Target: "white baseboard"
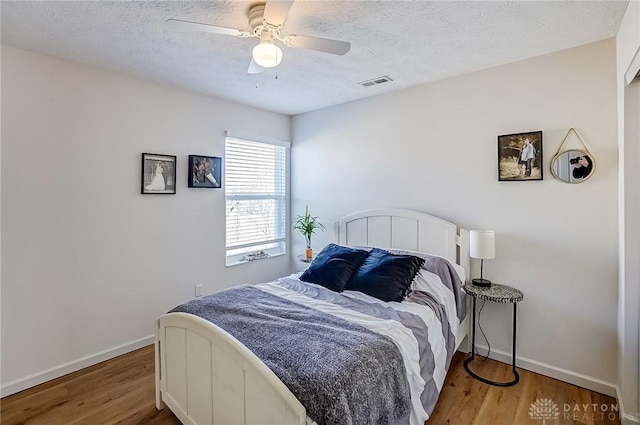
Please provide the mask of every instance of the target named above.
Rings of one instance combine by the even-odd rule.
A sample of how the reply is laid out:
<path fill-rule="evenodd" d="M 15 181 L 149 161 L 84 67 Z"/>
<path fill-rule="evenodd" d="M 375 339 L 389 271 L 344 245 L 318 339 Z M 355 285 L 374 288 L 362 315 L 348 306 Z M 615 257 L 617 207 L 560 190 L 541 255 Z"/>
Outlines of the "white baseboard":
<path fill-rule="evenodd" d="M 597 378 L 585 375 L 569 370 L 554 366 L 524 357 L 516 356 L 516 367 L 531 371 L 537 373 L 603 394 L 616 398 L 616 384 L 604 381 Z M 490 358 L 504 363 L 511 364 L 512 360 L 512 354 L 492 348 Z M 487 347 L 476 344 L 476 348 L 481 354 L 486 353 Z"/>
<path fill-rule="evenodd" d="M 634 413 L 626 412 L 623 403 L 623 399 L 621 393 L 620 387 L 616 385 L 616 398 L 618 403 L 621 422 L 621 425 L 633 425 L 640 424 L 640 413 Z"/>
<path fill-rule="evenodd" d="M 640 417 L 634 416 L 628 414 L 624 414 L 624 416 L 620 411 L 621 425 L 635 425 L 640 424 Z"/>
<path fill-rule="evenodd" d="M 0 388 L 0 397 L 5 397 L 51 380 L 110 359 L 154 343 L 154 336 L 149 336 L 95 354 L 70 362 L 46 370 L 9 383 Z"/>

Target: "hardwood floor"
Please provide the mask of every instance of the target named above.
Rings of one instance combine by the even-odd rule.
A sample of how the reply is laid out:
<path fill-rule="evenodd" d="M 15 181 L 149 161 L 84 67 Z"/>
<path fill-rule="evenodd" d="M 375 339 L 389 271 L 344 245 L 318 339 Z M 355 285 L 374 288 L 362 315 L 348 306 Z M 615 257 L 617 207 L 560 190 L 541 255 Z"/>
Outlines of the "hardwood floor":
<path fill-rule="evenodd" d="M 454 357 L 439 400 L 427 425 L 543 425 L 542 418 L 536 419 L 529 416 L 530 406 L 538 400 L 549 399 L 557 406 L 558 415 L 554 420 L 550 415 L 556 411 L 549 410 L 546 416 L 546 425 L 568 424 L 577 425 L 607 425 L 620 424 L 616 399 L 579 387 L 519 368 L 520 382 L 513 387 L 499 387 L 487 385 L 469 376 L 462 366 L 466 355 L 458 352 Z M 510 365 L 491 360 L 475 360 L 472 365 L 472 369 L 481 376 L 495 381 L 508 381 L 512 378 Z M 617 410 L 612 413 L 611 408 Z"/>
<path fill-rule="evenodd" d="M 138 424 L 177 425 L 181 423 L 166 407 L 163 411 L 156 411 L 154 401 L 154 365 L 153 346 L 149 346 L 13 395 L 0 400 L 0 421 L 3 425 L 36 424 L 58 425 L 83 424 Z M 616 404 L 616 399 L 520 369 L 521 382 L 513 387 L 503 388 L 486 385 L 470 377 L 463 368 L 464 355 L 458 352 L 454 358 L 437 405 L 427 425 L 542 425 L 542 418 L 534 419 L 529 416 L 529 407 L 539 399 L 549 399 L 556 405 L 559 415 L 556 419 L 546 416 L 548 424 L 614 425 L 619 423 L 617 412 L 611 413 L 611 406 Z M 490 379 L 509 380 L 510 366 L 492 360 L 475 362 L 474 371 Z"/>
<path fill-rule="evenodd" d="M 168 409 L 157 411 L 155 407 L 154 384 L 154 359 L 153 346 L 149 346 L 65 376 L 0 400 L 0 420 L 2 425 L 37 424 L 59 425 L 84 424 L 90 425 L 107 424 L 181 424 Z"/>

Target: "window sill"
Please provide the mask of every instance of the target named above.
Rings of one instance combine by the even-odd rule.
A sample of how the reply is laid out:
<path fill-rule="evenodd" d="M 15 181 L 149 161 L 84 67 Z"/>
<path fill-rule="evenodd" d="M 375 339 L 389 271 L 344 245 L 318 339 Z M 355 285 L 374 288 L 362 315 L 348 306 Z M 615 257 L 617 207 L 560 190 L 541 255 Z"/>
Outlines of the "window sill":
<path fill-rule="evenodd" d="M 240 260 L 234 261 L 230 263 L 226 263 L 226 267 L 233 267 L 244 264 L 253 263 L 259 261 L 266 260 L 286 255 L 286 253 L 279 253 L 275 254 L 272 254 L 267 257 L 262 258 L 258 258 L 254 260 Z"/>

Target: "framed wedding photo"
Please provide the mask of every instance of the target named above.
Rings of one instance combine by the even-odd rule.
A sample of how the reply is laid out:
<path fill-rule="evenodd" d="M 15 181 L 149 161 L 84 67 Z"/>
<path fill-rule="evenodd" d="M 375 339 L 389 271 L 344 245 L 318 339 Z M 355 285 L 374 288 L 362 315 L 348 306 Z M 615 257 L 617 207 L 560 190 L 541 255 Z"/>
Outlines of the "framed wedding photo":
<path fill-rule="evenodd" d="M 142 161 L 141 194 L 176 194 L 176 156 L 147 153 L 142 153 Z"/>
<path fill-rule="evenodd" d="M 197 155 L 189 155 L 188 162 L 188 174 L 189 178 L 188 183 L 188 187 L 193 188 L 221 188 L 222 178 L 222 158 Z"/>
<path fill-rule="evenodd" d="M 533 132 L 521 133 L 498 136 L 498 169 L 499 181 L 520 181 L 543 180 L 542 151 L 542 131 L 535 131 Z"/>

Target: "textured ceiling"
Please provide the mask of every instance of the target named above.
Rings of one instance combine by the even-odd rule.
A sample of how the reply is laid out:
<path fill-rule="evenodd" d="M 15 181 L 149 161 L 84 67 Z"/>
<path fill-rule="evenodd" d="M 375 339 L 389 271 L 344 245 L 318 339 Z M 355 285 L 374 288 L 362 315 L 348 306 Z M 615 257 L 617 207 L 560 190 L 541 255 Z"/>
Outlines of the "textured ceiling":
<path fill-rule="evenodd" d="M 466 2 L 297 0 L 291 9 L 283 30 L 283 34 L 300 34 L 350 41 L 352 50 L 344 56 L 284 47 L 282 65 L 261 74 L 250 75 L 246 73 L 255 39 L 202 33 L 180 32 L 164 24 L 169 17 L 249 30 L 247 13 L 253 2 L 228 0 L 208 2 L 130 2 L 126 1 L 32 2 L 1 2 L 2 43 L 189 89 L 264 109 L 292 115 L 576 46 L 615 36 L 628 1 L 557 1 L 535 2 L 514 1 Z M 387 74 L 394 82 L 366 88 L 356 83 Z"/>

